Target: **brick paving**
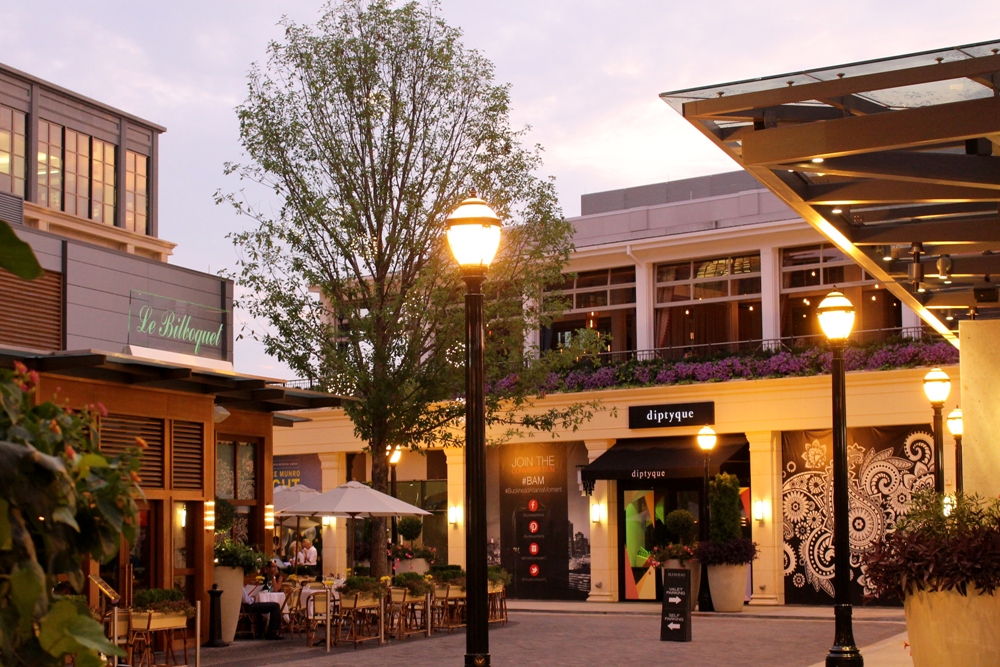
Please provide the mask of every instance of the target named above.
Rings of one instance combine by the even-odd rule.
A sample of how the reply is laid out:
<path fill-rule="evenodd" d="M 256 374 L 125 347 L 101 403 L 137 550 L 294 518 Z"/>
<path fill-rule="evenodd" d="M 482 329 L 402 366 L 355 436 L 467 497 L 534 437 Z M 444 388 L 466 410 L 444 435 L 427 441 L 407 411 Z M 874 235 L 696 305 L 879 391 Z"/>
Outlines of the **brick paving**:
<path fill-rule="evenodd" d="M 681 664 L 690 667 L 725 665 L 729 667 L 807 667 L 823 660 L 833 638 L 832 620 L 746 616 L 695 616 L 692 643 L 659 642 L 659 618 L 651 615 L 544 613 L 511 612 L 507 626 L 491 625 L 490 644 L 493 665 L 528 667 Z M 389 641 L 383 647 L 372 641 L 354 649 L 350 647 L 333 648 L 329 655 L 323 647 L 306 648 L 304 638 L 279 641 L 239 641 L 224 649 L 202 649 L 203 667 L 252 667 L 278 665 L 285 667 L 363 666 L 368 667 L 434 667 L 463 664 L 465 633 L 459 629 L 451 634 L 439 633 L 430 638 L 415 636 L 403 641 Z M 855 636 L 860 648 L 879 642 L 905 631 L 905 624 L 898 620 L 855 620 Z"/>

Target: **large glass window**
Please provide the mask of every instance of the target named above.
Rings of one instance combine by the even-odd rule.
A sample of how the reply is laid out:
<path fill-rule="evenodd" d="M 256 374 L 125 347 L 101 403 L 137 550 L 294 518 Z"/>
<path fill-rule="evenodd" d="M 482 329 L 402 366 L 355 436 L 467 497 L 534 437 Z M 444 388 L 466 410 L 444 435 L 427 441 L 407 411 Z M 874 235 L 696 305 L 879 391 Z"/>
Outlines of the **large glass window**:
<path fill-rule="evenodd" d="M 25 197 L 26 155 L 25 113 L 0 105 L 0 191 L 11 193 L 21 197 Z"/>
<path fill-rule="evenodd" d="M 257 459 L 258 447 L 256 442 L 226 441 L 218 441 L 216 447 L 216 497 L 227 501 L 234 506 L 235 512 L 234 520 L 230 533 L 232 538 L 245 542 L 254 541 L 253 529 L 255 513 L 257 509 Z"/>
<path fill-rule="evenodd" d="M 63 130 L 62 126 L 45 121 L 38 121 L 38 144 L 37 167 L 39 202 L 42 206 L 62 211 L 63 173 L 62 165 L 63 145 Z"/>
<path fill-rule="evenodd" d="M 620 306 L 631 306 L 635 304 L 636 294 L 635 286 L 636 276 L 634 265 L 581 272 L 574 277 L 568 274 L 562 284 L 550 287 L 550 291 L 563 291 L 569 310 L 589 310 Z"/>
<path fill-rule="evenodd" d="M 126 200 L 125 221 L 125 229 L 147 235 L 148 202 L 147 181 L 148 158 L 132 151 L 126 151 L 126 173 L 125 196 Z"/>
<path fill-rule="evenodd" d="M 760 294 L 760 253 L 720 257 L 656 265 L 656 298 L 658 305 L 689 301 L 720 300 L 738 296 L 752 296 Z"/>
<path fill-rule="evenodd" d="M 66 173 L 65 186 L 64 211 L 70 214 L 88 218 L 90 195 L 90 137 L 86 135 L 67 129 L 65 133 L 65 169 Z"/>
<path fill-rule="evenodd" d="M 91 182 L 91 219 L 100 222 L 113 225 L 115 220 L 115 192 L 116 184 L 115 161 L 115 148 L 113 144 L 96 139 L 92 139 Z"/>

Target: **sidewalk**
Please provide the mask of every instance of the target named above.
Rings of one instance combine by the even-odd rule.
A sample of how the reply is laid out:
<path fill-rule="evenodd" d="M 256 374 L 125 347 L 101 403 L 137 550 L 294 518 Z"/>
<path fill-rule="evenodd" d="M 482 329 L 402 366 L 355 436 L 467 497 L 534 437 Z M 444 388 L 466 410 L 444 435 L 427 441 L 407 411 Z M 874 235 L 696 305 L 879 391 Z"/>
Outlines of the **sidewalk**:
<path fill-rule="evenodd" d="M 912 667 L 912 661 L 909 655 L 904 613 L 901 608 L 871 607 L 854 607 L 853 617 L 856 622 L 872 622 L 899 623 L 903 632 L 876 643 L 860 647 L 866 667 Z M 507 604 L 509 612 L 551 614 L 605 614 L 647 616 L 659 616 L 661 608 L 659 603 L 643 602 L 599 602 L 520 600 L 508 599 Z M 832 639 L 834 617 L 832 608 L 792 605 L 748 606 L 740 614 L 728 614 L 693 612 L 694 617 L 775 619 L 829 621 Z M 825 661 L 820 661 L 809 667 L 825 667 Z"/>

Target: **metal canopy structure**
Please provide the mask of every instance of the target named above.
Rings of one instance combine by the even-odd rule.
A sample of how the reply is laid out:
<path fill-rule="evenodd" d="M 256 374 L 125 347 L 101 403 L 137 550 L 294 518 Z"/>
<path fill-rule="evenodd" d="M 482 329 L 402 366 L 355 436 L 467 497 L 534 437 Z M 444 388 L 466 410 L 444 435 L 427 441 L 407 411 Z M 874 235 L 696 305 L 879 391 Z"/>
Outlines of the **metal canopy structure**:
<path fill-rule="evenodd" d="M 972 317 L 1000 318 L 997 288 L 1000 275 L 1000 40 L 777 76 L 665 93 L 660 97 L 875 278 L 957 347 L 957 320 Z"/>

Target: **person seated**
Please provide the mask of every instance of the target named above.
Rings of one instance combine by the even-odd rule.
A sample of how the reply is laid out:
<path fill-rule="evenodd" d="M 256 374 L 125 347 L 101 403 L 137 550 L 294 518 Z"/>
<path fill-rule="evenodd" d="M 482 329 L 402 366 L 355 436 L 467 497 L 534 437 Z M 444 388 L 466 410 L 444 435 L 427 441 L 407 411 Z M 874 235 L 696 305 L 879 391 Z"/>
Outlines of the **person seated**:
<path fill-rule="evenodd" d="M 265 633 L 265 639 L 272 640 L 279 640 L 284 638 L 280 631 L 281 627 L 281 605 L 275 602 L 254 602 L 244 587 L 243 592 L 243 600 L 242 604 L 244 611 L 257 615 L 257 628 L 263 624 L 263 617 L 267 614 L 267 627 Z"/>
<path fill-rule="evenodd" d="M 278 568 L 278 564 L 275 560 L 271 560 L 266 564 L 261 573 L 264 578 L 264 584 L 265 588 L 271 591 L 280 591 L 284 577 Z"/>

